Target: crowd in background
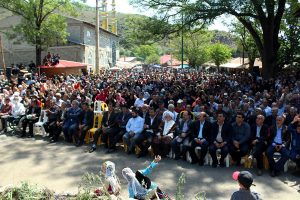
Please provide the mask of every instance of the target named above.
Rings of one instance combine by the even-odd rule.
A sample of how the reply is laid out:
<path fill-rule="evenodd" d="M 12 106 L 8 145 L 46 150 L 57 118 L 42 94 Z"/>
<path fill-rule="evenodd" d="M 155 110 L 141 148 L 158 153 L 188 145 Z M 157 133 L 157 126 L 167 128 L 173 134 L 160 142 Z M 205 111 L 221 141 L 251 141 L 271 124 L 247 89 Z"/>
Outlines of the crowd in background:
<path fill-rule="evenodd" d="M 267 156 L 269 163 L 271 176 L 277 176 L 288 159 L 293 159 L 299 166 L 300 156 L 300 83 L 300 72 L 284 73 L 267 80 L 259 76 L 242 71 L 237 72 L 197 71 L 144 70 L 140 72 L 125 71 L 121 72 L 103 72 L 99 75 L 90 75 L 74 77 L 70 75 L 62 75 L 53 77 L 43 81 L 36 75 L 30 80 L 14 83 L 5 82 L 5 79 L 1 79 L 0 115 L 3 129 L 6 130 L 5 123 L 6 117 L 28 116 L 22 123 L 21 137 L 34 137 L 33 124 L 37 122 L 42 110 L 46 113 L 48 120 L 44 125 L 46 131 L 49 135 L 50 142 L 57 142 L 63 134 L 65 142 L 73 142 L 73 137 L 77 146 L 82 146 L 87 133 L 94 125 L 94 116 L 93 105 L 95 101 L 105 102 L 108 106 L 108 110 L 104 112 L 101 127 L 96 130 L 88 152 L 96 151 L 98 139 L 101 138 L 107 149 L 107 154 L 116 151 L 116 144 L 121 141 L 125 144 L 127 153 L 137 153 L 139 157 L 146 156 L 150 145 L 154 155 L 167 156 L 171 150 L 175 155 L 174 159 L 186 159 L 186 151 L 190 154 L 193 164 L 198 163 L 201 167 L 208 151 L 213 161 L 212 167 L 225 167 L 224 160 L 229 153 L 236 165 L 240 165 L 241 158 L 246 155 L 253 155 L 257 160 L 258 175 L 262 174 L 263 167 L 262 163 L 263 155 Z M 282 156 L 276 163 L 273 157 L 274 152 L 279 152 Z M 216 151 L 220 151 L 221 157 L 218 161 Z M 135 152 L 137 145 L 141 151 Z M 27 126 L 30 126 L 27 134 Z"/>

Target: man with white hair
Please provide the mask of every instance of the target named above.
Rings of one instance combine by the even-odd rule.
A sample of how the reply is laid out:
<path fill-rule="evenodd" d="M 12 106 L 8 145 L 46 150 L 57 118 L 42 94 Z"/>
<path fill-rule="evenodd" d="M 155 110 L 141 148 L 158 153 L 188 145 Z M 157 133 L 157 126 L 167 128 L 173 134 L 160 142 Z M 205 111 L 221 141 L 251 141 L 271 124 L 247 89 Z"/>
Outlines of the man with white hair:
<path fill-rule="evenodd" d="M 173 115 L 172 114 L 172 119 L 176 122 L 178 114 L 175 110 L 175 108 L 174 104 L 169 104 L 168 106 L 168 110 L 163 113 L 163 119 L 165 114 L 167 111 L 168 111 L 172 113 Z"/>

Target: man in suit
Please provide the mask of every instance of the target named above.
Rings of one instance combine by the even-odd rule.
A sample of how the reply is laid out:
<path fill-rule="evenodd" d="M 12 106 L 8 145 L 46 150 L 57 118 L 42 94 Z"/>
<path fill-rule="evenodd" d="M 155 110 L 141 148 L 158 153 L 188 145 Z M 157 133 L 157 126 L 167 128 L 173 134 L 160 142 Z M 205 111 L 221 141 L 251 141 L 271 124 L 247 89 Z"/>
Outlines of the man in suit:
<path fill-rule="evenodd" d="M 155 136 L 158 131 L 159 126 L 161 122 L 160 116 L 158 116 L 157 112 L 156 112 L 154 107 L 150 107 L 149 109 L 149 113 L 146 116 L 144 124 L 144 129 L 142 133 L 141 134 L 140 138 L 137 142 L 136 144 L 141 150 L 141 152 L 136 156 L 139 158 L 147 155 L 148 149 L 150 146 L 152 142 L 153 137 Z"/>
<path fill-rule="evenodd" d="M 82 145 L 83 145 L 86 134 L 93 126 L 94 114 L 93 110 L 91 108 L 88 103 L 84 102 L 86 103 L 82 103 L 82 111 L 80 117 L 80 121 L 79 130 L 81 131 L 76 133 L 78 134 L 75 134 L 76 146 L 78 147 Z"/>
<path fill-rule="evenodd" d="M 207 153 L 209 144 L 209 141 L 211 126 L 210 122 L 206 120 L 207 114 L 204 112 L 200 112 L 198 116 L 198 120 L 193 122 L 191 126 L 190 133 L 191 142 L 190 153 L 192 160 L 192 164 L 194 164 L 198 162 L 200 166 L 204 166 L 204 159 Z M 201 147 L 200 154 L 200 158 L 197 157 L 195 150 L 196 147 Z"/>
<path fill-rule="evenodd" d="M 232 140 L 230 144 L 229 149 L 233 161 L 235 161 L 237 166 L 241 165 L 240 164 L 241 158 L 247 154 L 249 149 L 249 145 L 248 143 L 251 135 L 251 131 L 250 127 L 248 123 L 243 120 L 245 120 L 244 115 L 242 112 L 237 112 L 236 117 L 236 119 L 234 123 L 232 123 L 232 131 L 231 138 Z"/>
<path fill-rule="evenodd" d="M 50 103 L 50 108 L 45 110 L 45 112 L 48 118 L 47 122 L 44 123 L 43 126 L 45 130 L 49 135 L 49 138 L 52 138 L 53 136 L 53 129 L 55 129 L 56 125 L 57 117 L 59 116 L 57 116 L 59 112 L 59 107 L 56 105 L 54 100 L 51 100 Z"/>
<path fill-rule="evenodd" d="M 93 143 L 89 151 L 91 153 L 96 150 L 97 141 L 101 135 L 102 142 L 106 143 L 105 144 L 105 148 L 109 148 L 108 141 L 108 135 L 113 132 L 118 128 L 117 119 L 118 114 L 115 111 L 113 102 L 109 102 L 108 105 L 108 111 L 106 111 L 104 112 L 102 121 L 101 126 L 100 128 L 96 130 Z"/>
<path fill-rule="evenodd" d="M 224 167 L 225 166 L 224 161 L 229 151 L 230 136 L 231 130 L 231 125 L 227 123 L 225 123 L 225 113 L 220 111 L 217 115 L 217 121 L 212 124 L 210 140 L 209 152 L 211 156 L 213 161 L 212 166 L 213 168 L 217 167 L 218 163 L 216 152 L 219 148 L 221 151 L 221 157 L 219 161 L 219 165 L 220 167 Z"/>
<path fill-rule="evenodd" d="M 63 131 L 66 143 L 67 142 L 72 143 L 72 139 L 74 133 L 75 134 L 79 127 L 80 119 L 80 115 L 82 110 L 79 107 L 79 103 L 77 100 L 73 100 L 71 104 L 71 108 L 67 109 L 63 126 Z"/>
<path fill-rule="evenodd" d="M 252 146 L 253 152 L 252 150 L 253 156 L 255 159 L 256 157 L 258 172 L 257 170 L 257 175 L 260 176 L 262 175 L 263 163 L 263 154 L 266 150 L 267 148 L 268 126 L 264 124 L 265 117 L 262 115 L 257 115 L 256 122 L 256 124 L 253 124 L 251 127 L 251 134 L 250 145 Z"/>
<path fill-rule="evenodd" d="M 191 118 L 192 118 L 192 113 L 187 111 L 183 111 L 182 115 L 182 119 L 179 119 L 179 121 L 177 123 L 176 129 L 173 141 L 171 142 L 171 146 L 172 150 L 175 154 L 175 160 L 176 160 L 180 159 L 181 155 L 185 158 L 187 144 L 189 143 L 189 135 L 192 122 L 193 122 Z M 180 145 L 184 145 L 182 147 L 182 152 L 180 152 Z"/>
<path fill-rule="evenodd" d="M 268 147 L 267 152 L 268 161 L 269 161 L 270 174 L 272 177 L 277 176 L 279 172 L 283 170 L 285 162 L 289 159 L 289 153 L 288 149 L 290 145 L 291 137 L 286 125 L 284 125 L 284 120 L 285 120 L 284 116 L 277 116 L 276 121 L 276 126 L 272 126 L 270 129 L 270 139 L 269 141 L 271 145 Z M 275 152 L 279 152 L 281 155 L 280 159 L 276 162 L 275 161 L 273 157 L 273 156 Z"/>
<path fill-rule="evenodd" d="M 50 137 L 50 143 L 54 143 L 58 141 L 60 135 L 64 124 L 65 118 L 66 120 L 67 106 L 67 102 L 64 101 L 59 108 L 56 121 L 54 128 L 49 130 L 49 135 L 53 135 L 54 136 Z"/>
<path fill-rule="evenodd" d="M 110 147 L 107 152 L 107 153 L 111 153 L 115 151 L 117 142 L 119 142 L 122 138 L 126 131 L 126 125 L 129 120 L 132 116 L 130 111 L 129 110 L 127 105 L 126 104 L 122 104 L 121 107 L 122 112 L 118 113 L 117 120 L 118 127 L 119 128 L 115 129 L 115 132 L 111 132 L 110 136 L 109 134 Z"/>
<path fill-rule="evenodd" d="M 21 137 L 26 137 L 26 128 L 28 124 L 29 126 L 29 132 L 28 137 L 32 138 L 33 136 L 34 138 L 33 131 L 33 127 L 34 123 L 38 122 L 40 114 L 41 114 L 41 109 L 38 105 L 38 104 L 37 100 L 31 100 L 31 104 L 26 114 L 26 117 L 22 122 L 23 129 Z"/>

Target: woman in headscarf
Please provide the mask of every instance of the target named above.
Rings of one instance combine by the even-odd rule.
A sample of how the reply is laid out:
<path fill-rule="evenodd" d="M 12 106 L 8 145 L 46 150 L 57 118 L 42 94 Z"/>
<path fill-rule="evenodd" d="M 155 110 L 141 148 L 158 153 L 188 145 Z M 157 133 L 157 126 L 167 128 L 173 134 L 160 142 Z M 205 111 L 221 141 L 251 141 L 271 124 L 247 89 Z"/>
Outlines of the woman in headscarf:
<path fill-rule="evenodd" d="M 101 167 L 101 172 L 104 174 L 105 178 L 104 183 L 105 187 L 104 189 L 111 195 L 113 195 L 118 196 L 120 192 L 121 188 L 119 180 L 116 174 L 115 173 L 115 165 L 114 163 L 110 161 L 107 161 L 103 163 Z"/>
<path fill-rule="evenodd" d="M 155 199 L 169 199 L 169 197 L 160 190 L 155 182 L 151 181 L 147 176 L 158 163 L 161 159 L 162 158 L 158 155 L 148 167 L 142 170 L 138 170 L 135 174 L 130 168 L 123 168 L 122 173 L 123 177 L 127 180 L 128 184 L 129 200 L 138 199 L 138 200 Z"/>
<path fill-rule="evenodd" d="M 163 119 L 159 127 L 159 131 L 155 137 L 153 139 L 152 147 L 154 155 L 160 155 L 163 157 L 165 157 L 169 152 L 171 148 L 171 142 L 173 138 L 173 132 L 174 134 L 176 128 L 176 124 L 174 120 L 173 121 L 174 115 L 173 113 L 169 111 L 165 111 L 163 114 Z"/>

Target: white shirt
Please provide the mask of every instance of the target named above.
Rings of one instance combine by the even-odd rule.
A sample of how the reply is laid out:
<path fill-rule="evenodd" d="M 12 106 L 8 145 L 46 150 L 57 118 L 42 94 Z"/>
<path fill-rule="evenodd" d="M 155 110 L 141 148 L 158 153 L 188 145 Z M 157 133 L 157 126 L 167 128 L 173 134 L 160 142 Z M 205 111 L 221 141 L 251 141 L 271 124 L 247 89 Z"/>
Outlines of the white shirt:
<path fill-rule="evenodd" d="M 13 117 L 15 117 L 25 114 L 25 108 L 23 104 L 18 102 L 19 103 L 13 103 L 12 106 L 12 111 L 11 113 Z"/>

